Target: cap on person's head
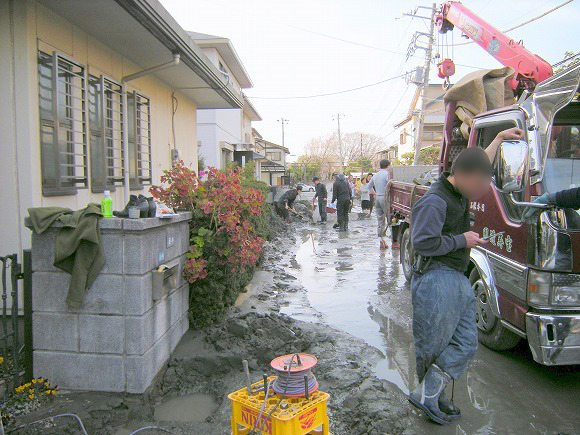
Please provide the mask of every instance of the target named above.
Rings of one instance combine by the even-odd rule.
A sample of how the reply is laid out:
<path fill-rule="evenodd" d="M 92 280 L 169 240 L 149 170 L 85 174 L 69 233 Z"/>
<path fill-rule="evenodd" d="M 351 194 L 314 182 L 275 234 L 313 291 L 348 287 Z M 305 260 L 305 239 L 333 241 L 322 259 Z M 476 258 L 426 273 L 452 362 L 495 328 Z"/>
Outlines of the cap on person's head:
<path fill-rule="evenodd" d="M 302 191 L 303 187 L 302 185 L 297 185 L 296 188 L 297 190 Z"/>
<path fill-rule="evenodd" d="M 338 173 L 334 172 L 332 175 L 332 177 L 337 177 L 338 175 Z"/>
<path fill-rule="evenodd" d="M 315 175 L 312 179 L 313 183 L 314 182 L 319 180 L 319 177 L 316 176 Z"/>
<path fill-rule="evenodd" d="M 379 164 L 380 168 L 381 169 L 385 169 L 389 167 L 390 165 L 390 161 L 386 159 L 382 159 Z"/>
<path fill-rule="evenodd" d="M 476 147 L 468 147 L 459 153 L 453 162 L 451 170 L 451 174 L 458 172 L 470 174 L 473 173 L 479 173 L 490 177 L 493 173 L 493 167 L 488 156 L 482 148 Z"/>

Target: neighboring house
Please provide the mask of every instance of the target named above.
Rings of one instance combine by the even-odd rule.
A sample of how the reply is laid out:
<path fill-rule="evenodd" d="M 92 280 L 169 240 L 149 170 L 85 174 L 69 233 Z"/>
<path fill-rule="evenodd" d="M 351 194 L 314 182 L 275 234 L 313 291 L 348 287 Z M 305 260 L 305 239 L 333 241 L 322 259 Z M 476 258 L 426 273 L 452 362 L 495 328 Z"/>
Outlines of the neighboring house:
<path fill-rule="evenodd" d="M 242 109 L 220 110 L 198 110 L 198 116 L 197 120 L 199 152 L 206 166 L 210 166 L 220 169 L 224 169 L 234 161 L 239 165 L 244 166 L 247 161 L 256 161 L 258 167 L 260 160 L 265 156 L 257 154 L 252 134 L 252 122 L 262 120 L 259 114 L 247 97 L 243 94 L 243 105 Z M 218 68 L 235 89 L 240 92 L 244 89 L 251 88 L 253 84 L 230 40 L 222 37 L 193 32 L 188 32 L 214 66 Z M 257 168 L 255 177 L 259 178 L 260 172 Z"/>
<path fill-rule="evenodd" d="M 442 141 L 444 118 L 444 103 L 443 98 L 446 91 L 442 88 L 440 84 L 430 84 L 427 89 L 427 103 L 425 108 L 424 125 L 422 148 L 426 148 L 435 145 L 440 146 Z M 415 145 L 419 128 L 420 110 L 419 104 L 420 94 L 420 88 L 418 87 L 409 108 L 406 118 L 394 125 L 395 129 L 399 131 L 395 140 L 383 154 L 392 158 L 400 158 L 403 154 L 415 151 Z"/>
<path fill-rule="evenodd" d="M 267 183 L 271 186 L 280 186 L 288 184 L 286 173 L 287 168 L 286 155 L 290 153 L 288 148 L 265 140 L 260 136 L 258 132 L 254 130 L 255 134 L 254 135 L 256 146 L 259 150 L 259 153 L 265 156 L 265 160 L 261 161 L 261 180 Z"/>
<path fill-rule="evenodd" d="M 54 206 L 81 209 L 91 202 L 99 202 L 105 189 L 111 191 L 114 209 L 123 209 L 128 193 L 147 194 L 149 186 L 159 182 L 163 170 L 171 167 L 172 159 L 181 158 L 189 166 L 198 167 L 196 116 L 203 109 L 240 109 L 246 105 L 237 85 L 224 76 L 157 0 L 13 0 L 0 2 L 0 150 L 1 202 L 4 208 L 0 237 L 0 256 L 20 251 L 30 246 L 30 231 L 22 226 L 29 207 Z M 163 64 L 165 68 L 146 71 L 138 78 L 134 74 Z"/>

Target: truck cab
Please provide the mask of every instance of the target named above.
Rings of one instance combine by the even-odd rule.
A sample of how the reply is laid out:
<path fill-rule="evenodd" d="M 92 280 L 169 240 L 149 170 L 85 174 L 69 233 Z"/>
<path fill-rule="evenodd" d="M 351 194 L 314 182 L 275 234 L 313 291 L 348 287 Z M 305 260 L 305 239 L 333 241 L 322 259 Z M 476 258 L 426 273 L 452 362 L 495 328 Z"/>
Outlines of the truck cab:
<path fill-rule="evenodd" d="M 471 261 L 467 273 L 476 296 L 479 341 L 497 351 L 512 348 L 523 338 L 528 341 L 534 360 L 543 365 L 580 364 L 580 216 L 576 210 L 547 208 L 540 213 L 538 220 L 528 224 L 523 218 L 524 212 L 533 200 L 544 193 L 552 193 L 580 186 L 580 65 L 570 68 L 538 84 L 534 91 L 525 91 L 516 104 L 476 116 L 467 140 L 457 133 L 454 102 L 447 105 L 444 137 L 440 160 L 440 171 L 448 171 L 456 155 L 467 146 L 487 147 L 500 131 L 517 126 L 527 134 L 523 141 L 501 143 L 494 164 L 495 176 L 488 192 L 482 199 L 470 203 L 472 230 L 483 236 L 491 236 L 489 244 L 471 250 Z M 401 241 L 401 261 L 408 279 L 413 256 L 410 240 L 410 209 L 426 188 L 392 182 L 389 192 L 392 218 L 398 230 L 392 231 Z"/>

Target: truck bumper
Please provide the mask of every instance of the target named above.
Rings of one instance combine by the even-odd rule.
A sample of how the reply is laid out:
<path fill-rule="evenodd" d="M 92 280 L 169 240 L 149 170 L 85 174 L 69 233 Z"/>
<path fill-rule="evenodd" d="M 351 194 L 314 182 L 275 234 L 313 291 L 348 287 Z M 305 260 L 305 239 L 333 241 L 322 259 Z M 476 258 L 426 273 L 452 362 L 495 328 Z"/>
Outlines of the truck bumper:
<path fill-rule="evenodd" d="M 527 313 L 526 318 L 527 338 L 534 360 L 539 363 L 545 365 L 569 365 L 580 364 L 580 314 L 571 315 L 565 314 L 547 314 Z"/>

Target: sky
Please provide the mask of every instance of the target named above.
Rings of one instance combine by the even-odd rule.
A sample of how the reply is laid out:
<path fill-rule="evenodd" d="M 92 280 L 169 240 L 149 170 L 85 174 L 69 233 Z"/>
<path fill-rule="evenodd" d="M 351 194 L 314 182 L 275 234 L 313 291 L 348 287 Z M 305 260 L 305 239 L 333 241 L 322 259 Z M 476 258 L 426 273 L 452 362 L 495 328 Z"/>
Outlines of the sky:
<path fill-rule="evenodd" d="M 418 3 L 411 0 L 159 0 L 184 29 L 226 37 L 231 40 L 254 84 L 253 88 L 244 90 L 264 120 L 252 124 L 266 140 L 278 143 L 282 141 L 281 117 L 288 120 L 285 129 L 285 144 L 290 150 L 293 160 L 302 153 L 309 139 L 332 134 L 337 128 L 336 116 L 340 114 L 341 132 L 363 131 L 383 138 L 386 147 L 396 140 L 392 125 L 404 118 L 416 86 L 405 82 L 404 78 L 389 79 L 405 73 L 424 63 L 424 50 L 418 50 L 407 60 L 406 53 L 414 32 L 428 32 L 428 20 L 402 16 L 420 6 L 430 7 L 432 3 Z M 576 0 L 562 8 L 509 34 L 516 41 L 522 40 L 528 49 L 552 64 L 563 59 L 565 51 L 579 52 L 580 34 L 580 1 Z M 500 30 L 522 23 L 564 2 L 560 0 L 464 0 L 463 4 Z M 476 44 L 456 46 L 452 49 L 448 45 L 465 41 L 457 29 L 440 38 L 441 46 L 434 49 L 444 57 L 450 56 L 456 63 L 456 74 L 450 78 L 452 83 L 475 69 L 500 67 L 500 63 Z M 359 90 L 325 97 L 286 99 L 341 91 L 380 82 L 384 83 Z M 432 65 L 430 83 L 442 83 Z M 420 14 L 429 15 L 429 9 L 419 9 Z"/>

